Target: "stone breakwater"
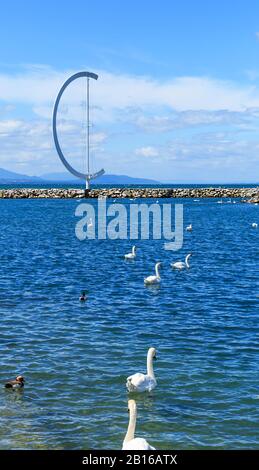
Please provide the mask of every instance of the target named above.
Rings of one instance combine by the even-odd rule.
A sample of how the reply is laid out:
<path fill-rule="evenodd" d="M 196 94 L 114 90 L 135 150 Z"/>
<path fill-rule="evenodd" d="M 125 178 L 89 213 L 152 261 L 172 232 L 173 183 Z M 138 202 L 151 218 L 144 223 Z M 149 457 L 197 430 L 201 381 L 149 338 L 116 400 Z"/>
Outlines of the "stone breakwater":
<path fill-rule="evenodd" d="M 256 194 L 258 195 L 256 195 L 247 201 L 247 202 L 257 204 L 259 203 L 259 193 Z"/>
<path fill-rule="evenodd" d="M 237 188 L 208 187 L 204 188 L 119 188 L 91 189 L 89 192 L 82 189 L 72 189 L 52 188 L 54 189 L 30 188 L 0 189 L 0 199 L 48 198 L 93 198 L 104 197 L 116 199 L 121 198 L 198 198 L 240 198 L 244 199 L 248 202 L 254 203 L 259 202 L 259 188 Z"/>

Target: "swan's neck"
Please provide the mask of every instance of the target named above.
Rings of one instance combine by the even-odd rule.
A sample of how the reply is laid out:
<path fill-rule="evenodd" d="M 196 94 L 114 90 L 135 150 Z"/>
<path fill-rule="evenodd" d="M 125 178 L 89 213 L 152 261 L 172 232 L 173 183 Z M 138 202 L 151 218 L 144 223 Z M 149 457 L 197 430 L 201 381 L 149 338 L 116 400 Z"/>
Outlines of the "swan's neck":
<path fill-rule="evenodd" d="M 136 248 L 134 245 L 132 249 L 132 254 L 135 255 Z"/>
<path fill-rule="evenodd" d="M 124 443 L 131 441 L 133 438 L 134 440 L 135 430 L 136 425 L 137 411 L 134 409 L 130 409 L 130 414 L 128 427 L 127 432 L 125 436 Z"/>
<path fill-rule="evenodd" d="M 155 267 L 156 277 L 160 278 L 159 270 L 159 266 L 156 265 Z"/>
<path fill-rule="evenodd" d="M 187 255 L 185 259 L 185 263 L 188 268 L 190 267 L 189 261 L 190 255 Z"/>
<path fill-rule="evenodd" d="M 151 354 L 149 353 L 148 352 L 147 359 L 147 375 L 153 378 L 154 380 L 155 378 L 153 367 L 153 358 Z"/>

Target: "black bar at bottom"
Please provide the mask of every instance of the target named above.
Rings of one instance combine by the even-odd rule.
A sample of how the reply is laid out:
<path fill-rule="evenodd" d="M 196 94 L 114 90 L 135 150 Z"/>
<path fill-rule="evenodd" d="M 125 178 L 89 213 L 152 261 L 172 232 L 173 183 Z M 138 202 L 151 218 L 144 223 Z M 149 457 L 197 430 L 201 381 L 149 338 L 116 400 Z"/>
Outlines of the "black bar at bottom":
<path fill-rule="evenodd" d="M 162 451 L 107 451 L 103 450 L 83 451 L 22 451 L 0 451 L 0 462 L 2 469 L 4 465 L 16 465 L 20 468 L 25 465 L 28 467 L 43 468 L 49 465 L 66 466 L 73 468 L 85 468 L 93 465 L 109 469 L 117 469 L 122 468 L 126 465 L 135 466 L 151 466 L 155 465 L 175 467 L 186 467 L 191 468 L 194 466 L 198 468 L 211 465 L 220 467 L 225 464 L 230 465 L 243 465 L 247 468 L 258 467 L 259 461 L 259 450 L 246 450 L 226 451 L 220 450 L 206 451 L 181 451 L 174 450 Z"/>

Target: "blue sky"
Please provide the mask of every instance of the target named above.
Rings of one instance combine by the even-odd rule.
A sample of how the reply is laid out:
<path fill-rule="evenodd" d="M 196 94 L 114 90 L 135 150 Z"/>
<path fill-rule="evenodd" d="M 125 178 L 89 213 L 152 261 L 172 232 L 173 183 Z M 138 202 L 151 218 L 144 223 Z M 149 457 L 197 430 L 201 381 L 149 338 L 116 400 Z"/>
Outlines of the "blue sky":
<path fill-rule="evenodd" d="M 107 172 L 154 178 L 161 181 L 192 182 L 259 182 L 259 3 L 255 1 L 176 1 L 172 0 L 108 1 L 40 2 L 25 1 L 1 4 L 0 53 L 0 167 L 23 173 L 39 175 L 63 170 L 53 147 L 51 128 L 52 107 L 59 88 L 70 74 L 85 69 L 99 73 L 99 80 L 92 84 L 92 131 L 91 150 L 95 169 L 103 166 Z M 84 83 L 77 83 L 66 95 L 60 111 L 60 139 L 71 163 L 82 169 L 84 158 L 82 107 Z"/>

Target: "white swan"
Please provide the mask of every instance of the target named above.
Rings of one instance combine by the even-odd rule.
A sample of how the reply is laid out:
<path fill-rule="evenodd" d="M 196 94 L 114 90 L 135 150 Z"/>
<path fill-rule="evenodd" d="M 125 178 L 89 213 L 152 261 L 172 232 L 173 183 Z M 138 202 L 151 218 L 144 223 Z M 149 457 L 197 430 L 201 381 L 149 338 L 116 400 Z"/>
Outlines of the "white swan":
<path fill-rule="evenodd" d="M 186 268 L 190 268 L 189 259 L 192 255 L 192 253 L 189 253 L 186 257 L 184 262 L 178 261 L 180 262 L 171 263 L 171 265 L 174 269 L 178 269 L 181 270 Z"/>
<path fill-rule="evenodd" d="M 258 224 L 254 222 L 253 224 L 252 222 L 252 228 L 257 228 L 258 226 Z"/>
<path fill-rule="evenodd" d="M 191 224 L 186 227 L 186 231 L 192 231 L 192 224 Z"/>
<path fill-rule="evenodd" d="M 145 278 L 144 280 L 144 284 L 146 285 L 155 284 L 159 284 L 161 282 L 161 278 L 159 273 L 159 269 L 161 265 L 161 264 L 159 261 L 157 264 L 156 262 L 155 269 L 156 275 L 152 275 Z"/>
<path fill-rule="evenodd" d="M 89 228 L 93 227 L 92 217 L 91 219 L 90 217 L 90 221 L 87 225 L 87 228 Z"/>
<path fill-rule="evenodd" d="M 136 246 L 133 246 L 132 248 L 132 252 L 124 255 L 125 259 L 135 259 L 136 257 Z"/>
<path fill-rule="evenodd" d="M 137 414 L 137 408 L 135 400 L 129 400 L 128 402 L 129 420 L 128 428 L 123 443 L 122 450 L 156 450 L 154 447 L 150 446 L 148 442 L 143 438 L 136 438 L 134 437 L 135 433 Z"/>
<path fill-rule="evenodd" d="M 156 359 L 156 349 L 152 347 L 148 349 L 147 358 L 147 374 L 140 373 L 136 373 L 132 375 L 127 378 L 126 386 L 129 392 L 142 392 L 149 391 L 149 392 L 155 388 L 157 384 L 154 373 L 153 366 L 153 359 Z"/>

